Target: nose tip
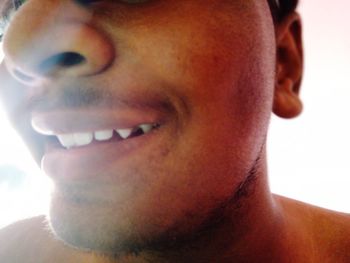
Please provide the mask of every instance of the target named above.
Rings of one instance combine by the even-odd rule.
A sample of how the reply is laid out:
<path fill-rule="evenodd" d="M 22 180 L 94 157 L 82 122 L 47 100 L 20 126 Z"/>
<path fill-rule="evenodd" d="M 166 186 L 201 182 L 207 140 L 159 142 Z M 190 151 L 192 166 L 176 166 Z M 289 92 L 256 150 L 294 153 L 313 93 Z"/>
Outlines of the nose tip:
<path fill-rule="evenodd" d="M 3 47 L 6 65 L 11 73 L 20 81 L 29 83 L 41 78 L 47 78 L 61 76 L 68 76 L 73 77 L 94 75 L 106 69 L 113 61 L 115 57 L 114 47 L 109 38 L 97 29 L 83 22 L 68 22 L 52 26 L 43 30 L 30 32 L 27 28 L 25 33 L 18 23 L 13 27 L 10 26 L 4 38 Z"/>

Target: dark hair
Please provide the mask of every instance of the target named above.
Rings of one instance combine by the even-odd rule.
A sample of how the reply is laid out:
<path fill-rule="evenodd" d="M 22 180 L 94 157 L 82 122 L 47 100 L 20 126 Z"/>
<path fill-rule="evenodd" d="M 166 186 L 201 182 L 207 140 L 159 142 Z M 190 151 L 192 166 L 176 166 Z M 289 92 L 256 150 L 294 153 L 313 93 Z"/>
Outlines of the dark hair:
<path fill-rule="evenodd" d="M 279 22 L 283 20 L 284 17 L 295 10 L 298 4 L 299 0 L 279 0 L 279 6 L 277 5 L 276 0 L 268 0 L 269 5 L 271 10 L 272 15 L 275 22 Z"/>

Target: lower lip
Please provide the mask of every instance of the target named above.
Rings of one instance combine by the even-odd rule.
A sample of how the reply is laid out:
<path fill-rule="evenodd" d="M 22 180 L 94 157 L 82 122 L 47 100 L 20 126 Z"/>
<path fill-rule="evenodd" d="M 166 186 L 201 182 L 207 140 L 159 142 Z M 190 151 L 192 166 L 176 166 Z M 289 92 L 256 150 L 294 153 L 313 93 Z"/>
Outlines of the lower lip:
<path fill-rule="evenodd" d="M 50 177 L 54 180 L 62 181 L 111 180 L 121 179 L 119 174 L 124 174 L 117 172 L 119 167 L 125 167 L 125 164 L 133 165 L 132 161 L 136 158 L 145 157 L 148 152 L 152 153 L 151 147 L 155 142 L 159 136 L 159 128 L 141 136 L 119 141 L 115 140 L 104 142 L 93 143 L 89 145 L 70 149 L 65 149 L 57 145 L 48 145 L 46 152 L 43 157 L 41 163 L 42 170 Z"/>

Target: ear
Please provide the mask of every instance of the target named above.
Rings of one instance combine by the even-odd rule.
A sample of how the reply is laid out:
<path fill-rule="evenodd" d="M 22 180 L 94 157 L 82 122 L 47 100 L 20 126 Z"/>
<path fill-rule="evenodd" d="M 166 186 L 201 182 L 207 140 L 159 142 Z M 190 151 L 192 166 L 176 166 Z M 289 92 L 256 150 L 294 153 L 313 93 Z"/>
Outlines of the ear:
<path fill-rule="evenodd" d="M 301 112 L 303 107 L 299 96 L 300 86 L 302 78 L 303 66 L 303 57 L 302 38 L 301 21 L 300 17 L 297 13 L 293 12 L 276 25 L 277 58 L 276 67 L 275 92 L 274 96 L 273 111 L 277 116 L 284 118 L 292 118 L 298 116 Z"/>

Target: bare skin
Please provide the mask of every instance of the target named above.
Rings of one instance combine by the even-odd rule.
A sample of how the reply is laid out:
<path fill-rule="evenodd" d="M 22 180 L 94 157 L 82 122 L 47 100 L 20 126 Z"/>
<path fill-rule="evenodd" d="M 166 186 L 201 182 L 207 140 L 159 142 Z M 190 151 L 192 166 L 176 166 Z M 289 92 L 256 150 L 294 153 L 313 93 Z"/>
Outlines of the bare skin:
<path fill-rule="evenodd" d="M 106 0 L 81 5 L 69 0 L 28 0 L 17 12 L 4 37 L 5 59 L 0 68 L 1 96 L 13 124 L 25 140 L 42 168 L 55 184 L 50 211 L 45 224 L 42 217 L 17 223 L 0 231 L 0 242 L 8 244 L 0 247 L 0 258 L 9 262 L 221 262 L 349 262 L 350 216 L 317 208 L 272 195 L 267 184 L 266 135 L 271 112 L 285 118 L 295 117 L 303 110 L 299 95 L 303 61 L 300 17 L 294 11 L 278 24 L 273 23 L 268 5 L 265 1 L 255 0 L 222 1 L 212 0 L 147 1 L 133 4 Z M 56 138 L 64 134 L 131 128 L 146 123 L 156 127 L 149 133 L 124 140 L 117 138 L 84 146 L 61 147 Z"/>
<path fill-rule="evenodd" d="M 99 254 L 74 249 L 55 238 L 50 231 L 44 216 L 18 222 L 0 231 L 0 240 L 2 245 L 0 251 L 0 257 L 10 263 L 15 262 L 40 263 L 57 263 L 61 262 L 74 263 L 83 263 L 87 262 L 96 263 L 131 262 L 253 262 L 292 262 L 306 262 L 345 263 L 349 262 L 350 255 L 349 251 L 350 243 L 348 237 L 350 233 L 349 215 L 339 213 L 316 207 L 279 196 L 274 196 L 280 210 L 284 217 L 282 229 L 275 229 L 276 241 L 260 250 L 258 245 L 248 246 L 247 251 L 239 251 L 240 256 L 235 258 L 234 254 L 238 252 L 236 247 L 226 250 L 228 246 L 223 246 L 224 254 L 219 254 L 215 249 L 215 243 L 223 240 L 212 240 L 208 253 L 212 254 L 212 257 L 208 256 L 198 261 L 186 260 L 183 253 L 181 257 L 169 258 L 165 260 L 150 259 L 135 255 L 115 261 Z M 251 239 L 256 241 L 256 236 Z"/>

